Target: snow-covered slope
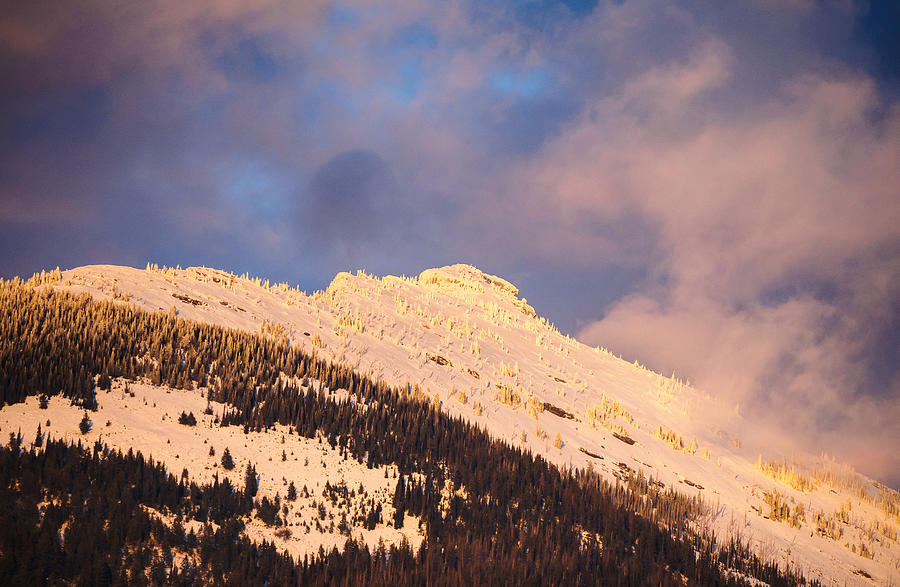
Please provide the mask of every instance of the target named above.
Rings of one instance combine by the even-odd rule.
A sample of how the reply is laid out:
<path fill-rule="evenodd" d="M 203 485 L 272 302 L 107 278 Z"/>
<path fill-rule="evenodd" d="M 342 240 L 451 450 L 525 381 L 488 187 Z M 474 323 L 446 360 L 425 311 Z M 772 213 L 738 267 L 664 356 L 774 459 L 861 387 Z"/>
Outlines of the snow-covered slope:
<path fill-rule="evenodd" d="M 212 483 L 214 476 L 221 481 L 228 477 L 234 487 L 243 487 L 247 464 L 252 464 L 258 474 L 258 498 L 280 499 L 288 511 L 281 513 L 284 523 L 281 527 L 267 526 L 257 516 L 244 519 L 247 535 L 258 542 L 268 540 L 298 559 L 323 549 L 342 548 L 348 536 L 375 549 L 380 541 L 386 545 L 398 544 L 405 538 L 411 545 L 418 546 L 424 538 L 418 527 L 418 519 L 406 515 L 403 528 L 391 528 L 387 523 L 394 515 L 392 503 L 396 481 L 396 467 L 372 467 L 345 457 L 328 443 L 295 435 L 287 427 L 278 425 L 267 431 L 243 431 L 239 426 L 219 426 L 215 414 L 222 414 L 223 405 L 213 402 L 209 406 L 214 414 L 203 414 L 208 405 L 203 390 L 175 390 L 147 384 L 115 381 L 110 391 L 98 393 L 98 410 L 89 414 L 94 427 L 85 435 L 79 429 L 83 411 L 61 396 L 50 397 L 47 408 L 40 410 L 38 397 L 30 396 L 24 403 L 5 406 L 0 412 L 0 430 L 20 434 L 29 443 L 39 430 L 44 437 L 91 444 L 98 440 L 113 449 L 139 451 L 164 465 L 169 472 L 177 476 L 184 470 L 188 471 L 188 480 L 201 484 Z M 383 522 L 370 530 L 354 522 L 354 516 L 366 511 L 370 501 L 382 507 Z M 333 504 L 323 493 L 326 483 L 348 489 L 351 498 Z M 219 462 L 226 448 L 233 457 L 234 468 L 226 471 Z M 193 426 L 178 424 L 178 418 L 181 412 L 193 414 L 198 422 Z M 286 499 L 291 481 L 299 493 L 295 500 Z M 342 518 L 349 523 L 345 534 L 336 529 Z M 318 504 L 324 506 L 320 516 Z"/>
<path fill-rule="evenodd" d="M 734 534 L 752 542 L 759 554 L 793 565 L 826 584 L 888 584 L 900 577 L 900 548 L 897 544 L 900 504 L 898 494 L 824 458 L 799 464 L 773 464 L 750 445 L 763 444 L 735 409 L 673 377 L 666 377 L 620 359 L 604 349 L 588 347 L 561 333 L 537 314 L 511 283 L 463 264 L 426 271 L 416 278 L 339 273 L 325 291 L 312 294 L 208 268 L 168 269 L 89 266 L 64 272 L 58 288 L 119 300 L 151 310 L 176 311 L 182 317 L 279 337 L 396 385 L 417 385 L 447 411 L 475 421 L 496 436 L 528 448 L 562 467 L 592 467 L 613 479 L 638 471 L 682 492 L 702 495 L 709 515 L 697 523 L 711 527 L 722 537 Z"/>

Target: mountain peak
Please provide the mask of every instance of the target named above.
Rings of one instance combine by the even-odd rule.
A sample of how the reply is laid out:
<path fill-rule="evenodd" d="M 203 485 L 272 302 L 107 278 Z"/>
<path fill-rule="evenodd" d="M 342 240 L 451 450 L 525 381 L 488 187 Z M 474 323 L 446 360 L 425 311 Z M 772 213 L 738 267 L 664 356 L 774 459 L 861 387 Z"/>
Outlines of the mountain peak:
<path fill-rule="evenodd" d="M 419 282 L 424 285 L 441 286 L 447 285 L 467 288 L 482 292 L 486 286 L 517 298 L 519 292 L 518 288 L 508 281 L 497 276 L 488 274 L 473 266 L 465 264 L 455 264 L 438 268 L 427 269 L 418 276 Z"/>

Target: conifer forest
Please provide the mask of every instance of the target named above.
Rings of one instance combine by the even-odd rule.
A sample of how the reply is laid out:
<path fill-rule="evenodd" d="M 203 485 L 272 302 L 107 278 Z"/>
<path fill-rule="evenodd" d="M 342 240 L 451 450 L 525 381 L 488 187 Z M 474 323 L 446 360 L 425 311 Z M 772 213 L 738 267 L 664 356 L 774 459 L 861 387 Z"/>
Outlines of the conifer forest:
<path fill-rule="evenodd" d="M 438 410 L 418 388 L 393 388 L 273 338 L 180 319 L 174 312 L 148 312 L 123 304 L 42 288 L 17 279 L 0 283 L 0 396 L 3 405 L 24 401 L 26 396 L 63 396 L 89 414 L 97 405 L 97 394 L 115 379 L 142 380 L 176 389 L 202 388 L 209 399 L 229 406 L 218 416 L 219 424 L 263 432 L 278 422 L 305 438 L 319 435 L 367 467 L 393 463 L 399 470 L 393 501 L 396 515 L 415 514 L 422 523 L 426 541 L 416 550 L 407 544 L 373 549 L 349 539 L 343 547 L 296 561 L 267 542 L 257 544 L 242 536 L 243 519 L 257 514 L 278 525 L 277 506 L 254 498 L 253 482 L 242 488 L 225 481 L 200 486 L 168 471 L 150 455 L 112 450 L 98 441 L 91 446 L 52 439 L 31 441 L 12 431 L 0 454 L 0 575 L 10 585 L 232 584 L 237 585 L 453 584 L 672 585 L 687 583 L 737 585 L 756 579 L 775 585 L 806 585 L 803 575 L 760 560 L 745 544 L 694 530 L 695 500 L 649 482 L 638 474 L 615 486 L 589 471 L 563 471 L 535 455 L 490 437 L 481 429 Z M 299 382 L 312 380 L 327 388 L 347 390 L 355 401 L 338 402 Z M 467 487 L 467 496 L 453 495 L 447 511 L 440 509 L 441 489 L 449 482 Z M 147 514 L 147 507 L 174 517 L 171 526 Z M 199 531 L 184 529 L 189 520 L 203 524 Z M 194 415 L 182 414 L 183 425 Z"/>

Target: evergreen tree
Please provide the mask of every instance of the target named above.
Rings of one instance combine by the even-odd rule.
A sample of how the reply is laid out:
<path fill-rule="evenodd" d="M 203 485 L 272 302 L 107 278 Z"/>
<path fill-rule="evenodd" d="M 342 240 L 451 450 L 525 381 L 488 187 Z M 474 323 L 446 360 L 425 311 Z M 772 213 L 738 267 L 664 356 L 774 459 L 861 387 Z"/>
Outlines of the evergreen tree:
<path fill-rule="evenodd" d="M 88 433 L 92 428 L 92 422 L 89 417 L 87 411 L 85 411 L 83 417 L 80 422 L 79 425 L 80 432 L 84 435 Z"/>
<path fill-rule="evenodd" d="M 249 463 L 248 462 L 245 473 L 245 493 L 252 497 L 256 496 L 258 489 L 257 473 L 254 466 Z"/>
<path fill-rule="evenodd" d="M 235 464 L 227 446 L 222 455 L 221 460 L 221 465 L 227 470 L 231 470 L 234 468 Z"/>

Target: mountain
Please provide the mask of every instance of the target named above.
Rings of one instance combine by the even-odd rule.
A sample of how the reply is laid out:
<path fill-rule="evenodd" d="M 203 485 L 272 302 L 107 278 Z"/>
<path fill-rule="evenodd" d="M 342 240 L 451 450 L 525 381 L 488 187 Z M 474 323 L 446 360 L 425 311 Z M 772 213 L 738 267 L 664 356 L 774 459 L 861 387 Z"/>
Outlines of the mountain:
<path fill-rule="evenodd" d="M 315 562 L 291 572 L 307 572 L 339 554 L 349 536 L 372 551 L 389 548 L 443 567 L 456 569 L 461 582 L 490 582 L 491 576 L 472 574 L 478 560 L 520 574 L 523 557 L 546 555 L 546 575 L 509 574 L 524 581 L 600 582 L 731 581 L 797 582 L 801 577 L 824 584 L 890 584 L 900 573 L 900 494 L 823 456 L 786 459 L 770 454 L 737 409 L 675 377 L 667 377 L 561 334 L 533 309 L 510 282 L 466 265 L 453 265 L 405 277 L 339 273 L 326 290 L 308 294 L 291 287 L 207 268 L 89 266 L 4 284 L 1 431 L 21 430 L 27 442 L 38 428 L 67 444 L 82 439 L 127 454 L 130 449 L 154 457 L 166 472 L 212 492 L 225 479 L 244 492 L 233 512 L 244 521 L 238 535 Z M 153 519 L 201 532 L 208 519 L 198 519 L 176 503 L 139 506 Z M 504 544 L 510 549 L 502 564 L 473 545 Z M 446 558 L 448 550 L 477 557 L 463 564 Z M 53 365 L 74 355 L 72 377 Z M 226 447 L 237 465 L 229 472 L 220 461 Z M 671 546 L 644 551 L 648 535 Z M 575 532 L 583 542 L 577 547 L 560 538 Z M 86 413 L 93 426 L 86 434 L 78 428 Z M 694 551 L 693 563 L 671 552 Z M 86 331 L 94 342 L 72 343 Z M 201 567 L 187 550 L 180 559 Z M 171 569 L 179 565 L 174 559 L 159 566 Z M 287 500 L 290 484 L 299 495 Z M 593 547 L 597 559 L 583 560 Z M 493 531 L 480 527 L 493 518 Z"/>

